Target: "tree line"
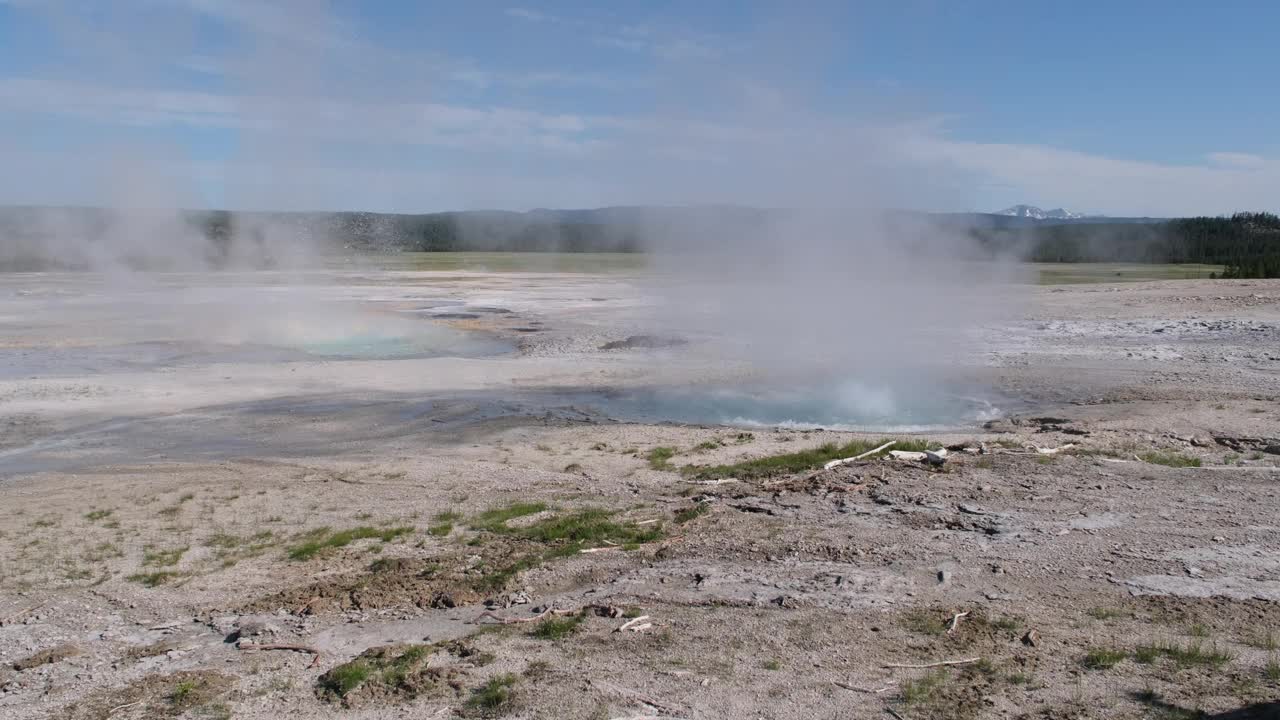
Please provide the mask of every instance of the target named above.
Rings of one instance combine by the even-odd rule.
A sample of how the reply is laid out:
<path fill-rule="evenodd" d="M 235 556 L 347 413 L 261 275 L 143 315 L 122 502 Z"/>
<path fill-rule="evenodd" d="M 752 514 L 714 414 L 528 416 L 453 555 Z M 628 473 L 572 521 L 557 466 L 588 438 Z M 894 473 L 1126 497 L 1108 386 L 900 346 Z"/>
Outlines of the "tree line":
<path fill-rule="evenodd" d="M 1113 223 L 1103 222 L 1075 223 L 1006 228 L 972 227 L 968 233 L 991 254 L 1014 253 L 1028 261 L 1049 263 L 1066 262 L 1194 263 L 1225 265 L 1224 278 L 1280 278 L 1280 216 L 1264 212 L 1240 212 L 1228 217 L 1194 217 L 1147 223 Z"/>

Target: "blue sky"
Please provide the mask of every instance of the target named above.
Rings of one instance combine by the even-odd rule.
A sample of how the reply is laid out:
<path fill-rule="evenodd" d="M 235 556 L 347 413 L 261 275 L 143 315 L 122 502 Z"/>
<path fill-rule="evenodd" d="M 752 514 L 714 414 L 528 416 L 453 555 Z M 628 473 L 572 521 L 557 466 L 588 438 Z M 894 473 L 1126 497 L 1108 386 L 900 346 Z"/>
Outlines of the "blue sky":
<path fill-rule="evenodd" d="M 1271 32 L 1280 22 L 1280 4 L 1265 2 L 876 2 L 854 3 L 653 2 L 581 3 L 269 0 L 0 0 L 0 203 L 115 204 L 406 211 L 725 202 L 768 206 L 903 207 L 933 210 L 992 210 L 1020 202 L 1117 215 L 1172 215 L 1280 208 L 1280 94 L 1275 93 L 1280 52 Z"/>

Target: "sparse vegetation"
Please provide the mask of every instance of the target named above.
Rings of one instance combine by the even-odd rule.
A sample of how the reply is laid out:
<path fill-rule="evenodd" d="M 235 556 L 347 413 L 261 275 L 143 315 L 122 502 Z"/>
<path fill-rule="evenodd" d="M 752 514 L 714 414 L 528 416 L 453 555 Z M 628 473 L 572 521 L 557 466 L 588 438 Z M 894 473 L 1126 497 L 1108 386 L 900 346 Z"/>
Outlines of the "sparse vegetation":
<path fill-rule="evenodd" d="M 1121 662 L 1128 657 L 1127 653 L 1121 650 L 1108 648 L 1092 648 L 1086 654 L 1082 662 L 1086 668 L 1094 670 L 1105 670 L 1113 667 Z"/>
<path fill-rule="evenodd" d="M 1119 618 L 1125 615 L 1124 611 L 1116 608 L 1094 607 L 1085 611 L 1089 616 L 1095 619 L 1104 621 Z"/>
<path fill-rule="evenodd" d="M 144 551 L 143 562 L 143 566 L 169 566 L 176 565 L 189 548 L 185 546 L 179 548 L 175 548 L 164 550 L 153 550 L 149 549 Z"/>
<path fill-rule="evenodd" d="M 449 522 L 445 522 L 433 525 L 428 527 L 427 531 L 429 535 L 440 537 L 447 536 L 452 532 L 454 525 Z"/>
<path fill-rule="evenodd" d="M 507 530 L 507 524 L 510 520 L 547 511 L 547 504 L 539 502 L 517 502 L 502 508 L 492 509 L 481 513 L 471 520 L 469 524 L 474 529 L 492 532 L 501 532 Z"/>
<path fill-rule="evenodd" d="M 646 457 L 646 459 L 650 467 L 655 470 L 670 470 L 672 467 L 669 461 L 677 453 L 676 448 L 661 446 L 650 450 Z"/>
<path fill-rule="evenodd" d="M 513 703 L 515 688 L 518 681 L 517 676 L 510 674 L 502 674 L 492 678 L 482 686 L 474 690 L 464 705 L 464 710 L 469 714 L 485 717 L 495 716 L 506 709 Z"/>
<path fill-rule="evenodd" d="M 112 515 L 113 510 L 108 509 L 104 510 L 92 510 L 84 515 L 85 519 L 92 522 L 105 519 Z"/>
<path fill-rule="evenodd" d="M 1194 467 L 1201 467 L 1202 463 L 1199 458 L 1190 457 L 1177 452 L 1167 451 L 1148 451 L 1138 455 L 1143 462 L 1177 468 Z"/>
<path fill-rule="evenodd" d="M 710 510 L 710 504 L 703 502 L 699 502 L 690 507 L 679 510 L 675 513 L 673 520 L 676 524 L 684 524 L 705 514 Z"/>
<path fill-rule="evenodd" d="M 139 583 L 147 587 L 152 588 L 165 584 L 180 576 L 179 574 L 171 571 L 156 571 L 154 572 L 133 574 L 127 577 L 129 581 Z"/>
<path fill-rule="evenodd" d="M 413 532 L 412 527 L 394 527 L 382 529 L 364 526 L 341 531 L 334 531 L 327 527 L 319 528 L 303 534 L 301 543 L 289 549 L 287 555 L 289 559 L 299 561 L 310 559 L 323 552 L 343 547 L 359 540 L 375 538 L 385 543 Z"/>
<path fill-rule="evenodd" d="M 585 618 L 581 615 L 574 615 L 565 618 L 551 617 L 540 621 L 528 634 L 532 637 L 547 640 L 558 640 L 575 633 Z"/>
<path fill-rule="evenodd" d="M 928 673 L 918 678 L 906 681 L 902 684 L 900 694 L 901 701 L 908 706 L 916 706 L 928 704 L 934 700 L 936 696 L 946 684 L 949 674 L 946 670 L 939 669 Z"/>
<path fill-rule="evenodd" d="M 731 477 L 742 479 L 755 479 L 802 472 L 819 468 L 830 460 L 855 456 L 873 449 L 889 441 L 881 438 L 880 440 L 855 440 L 843 445 L 828 443 L 813 449 L 758 458 L 731 464 L 712 466 L 686 466 L 681 470 L 689 476 L 698 479 L 715 479 Z M 890 450 L 922 451 L 932 447 L 927 441 L 915 439 L 900 440 Z"/>
<path fill-rule="evenodd" d="M 1148 664 L 1159 658 L 1167 658 L 1180 667 L 1204 666 L 1214 668 L 1220 667 L 1233 659 L 1233 654 L 1219 648 L 1216 643 L 1207 648 L 1198 640 L 1184 646 L 1171 642 L 1162 642 L 1140 647 L 1133 653 L 1136 661 Z"/>

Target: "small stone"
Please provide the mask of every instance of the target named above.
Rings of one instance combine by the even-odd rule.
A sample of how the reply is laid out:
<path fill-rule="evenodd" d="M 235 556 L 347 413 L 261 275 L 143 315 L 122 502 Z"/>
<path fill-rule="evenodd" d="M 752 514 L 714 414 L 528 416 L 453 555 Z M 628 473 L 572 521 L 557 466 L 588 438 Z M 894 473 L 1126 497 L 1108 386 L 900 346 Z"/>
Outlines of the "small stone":
<path fill-rule="evenodd" d="M 1213 542 L 1225 542 L 1226 540 L 1227 539 L 1223 536 L 1219 535 L 1218 536 L 1214 536 L 1212 539 Z"/>
<path fill-rule="evenodd" d="M 1031 629 L 1026 632 L 1022 638 L 1023 644 L 1032 647 L 1037 647 L 1041 641 L 1039 634 L 1036 630 Z"/>
<path fill-rule="evenodd" d="M 937 573 L 937 579 L 940 584 L 947 584 L 951 582 L 953 576 L 950 570 L 944 569 L 940 569 Z"/>

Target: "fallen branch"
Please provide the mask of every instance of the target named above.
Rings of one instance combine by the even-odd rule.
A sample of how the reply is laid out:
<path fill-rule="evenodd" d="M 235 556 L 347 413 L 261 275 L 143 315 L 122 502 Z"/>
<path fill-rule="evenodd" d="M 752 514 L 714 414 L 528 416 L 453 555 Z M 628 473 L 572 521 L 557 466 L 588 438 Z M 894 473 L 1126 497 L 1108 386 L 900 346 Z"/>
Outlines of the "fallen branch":
<path fill-rule="evenodd" d="M 880 694 L 888 691 L 892 689 L 897 685 L 896 681 L 891 681 L 885 686 L 881 688 L 864 688 L 848 684 L 838 681 L 833 681 L 834 685 L 848 690 L 870 694 Z"/>
<path fill-rule="evenodd" d="M 956 630 L 961 619 L 970 613 L 966 611 L 954 615 L 950 623 L 947 633 L 950 634 Z"/>
<path fill-rule="evenodd" d="M 662 703 L 636 691 L 628 689 L 610 682 L 594 679 L 588 679 L 588 683 L 602 691 L 610 692 L 669 714 L 677 714 L 682 711 L 682 708 Z"/>
<path fill-rule="evenodd" d="M 18 611 L 0 620 L 0 625 L 7 625 L 28 614 L 43 607 L 47 602 L 47 601 Z"/>
<path fill-rule="evenodd" d="M 712 486 L 739 482 L 738 478 L 724 478 L 720 479 L 693 481 L 693 484 L 707 486 Z"/>
<path fill-rule="evenodd" d="M 541 619 L 552 612 L 552 609 L 549 607 L 541 613 L 532 617 L 522 618 L 503 618 L 490 611 L 483 611 L 473 622 L 473 624 L 478 624 L 487 617 L 495 620 L 504 625 L 534 622 Z"/>
<path fill-rule="evenodd" d="M 139 705 L 145 702 L 145 699 L 116 706 L 109 709 L 107 715 L 108 717 L 121 710 L 131 707 Z"/>
<path fill-rule="evenodd" d="M 308 668 L 315 668 L 319 663 L 322 652 L 318 649 L 310 646 L 290 644 L 251 644 L 241 643 L 236 646 L 241 650 L 248 651 L 258 651 L 283 650 L 310 653 L 314 655 L 312 662 L 308 666 Z"/>
<path fill-rule="evenodd" d="M 1035 447 L 1036 452 L 1041 455 L 1054 455 L 1064 451 L 1072 449 L 1078 446 L 1074 443 L 1069 443 L 1062 446 L 1054 448 L 1045 448 Z"/>
<path fill-rule="evenodd" d="M 579 550 L 579 554 L 588 554 L 620 549 L 618 546 L 607 546 L 605 547 L 584 548 Z"/>
<path fill-rule="evenodd" d="M 970 664 L 981 661 L 980 657 L 969 658 L 953 660 L 946 660 L 922 664 L 897 664 L 895 663 L 882 665 L 883 668 L 898 669 L 924 669 L 943 666 L 950 666 Z"/>
<path fill-rule="evenodd" d="M 615 630 L 615 632 L 619 632 L 630 629 L 634 626 L 650 618 L 648 615 L 642 615 L 626 622 Z"/>
<path fill-rule="evenodd" d="M 889 452 L 888 454 L 892 459 L 902 461 L 922 461 L 927 459 L 927 455 L 925 452 L 905 451 L 898 451 L 894 450 Z"/>
<path fill-rule="evenodd" d="M 837 467 L 855 462 L 864 458 L 880 453 L 896 443 L 896 441 L 889 441 L 879 447 L 850 458 L 834 460 L 828 462 L 823 466 L 823 470 L 830 470 Z"/>
<path fill-rule="evenodd" d="M 661 521 L 658 519 L 650 519 L 648 520 L 640 521 L 635 524 L 638 526 L 651 524 L 656 523 Z"/>

